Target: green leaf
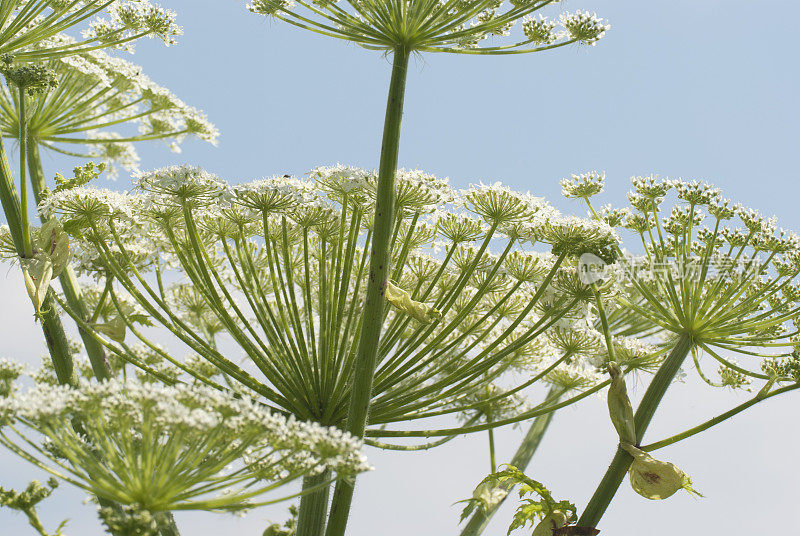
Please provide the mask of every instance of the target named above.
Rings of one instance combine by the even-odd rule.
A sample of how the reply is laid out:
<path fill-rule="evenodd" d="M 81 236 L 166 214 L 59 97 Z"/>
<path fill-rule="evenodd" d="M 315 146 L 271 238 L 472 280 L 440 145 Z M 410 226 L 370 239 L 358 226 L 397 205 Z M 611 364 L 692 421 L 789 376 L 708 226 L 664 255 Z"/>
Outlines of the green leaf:
<path fill-rule="evenodd" d="M 574 504 L 566 500 L 556 501 L 549 490 L 541 483 L 527 476 L 515 466 L 507 465 L 501 470 L 491 474 L 482 480 L 473 493 L 473 498 L 462 501 L 468 503 L 461 515 L 461 521 L 467 518 L 476 507 L 483 507 L 488 503 L 496 490 L 502 490 L 503 496 L 515 486 L 519 486 L 519 496 L 522 502 L 515 513 L 508 531 L 509 534 L 516 529 L 523 528 L 529 523 L 534 526 L 541 521 L 554 515 L 563 516 L 565 525 L 577 521 L 577 510 Z"/>

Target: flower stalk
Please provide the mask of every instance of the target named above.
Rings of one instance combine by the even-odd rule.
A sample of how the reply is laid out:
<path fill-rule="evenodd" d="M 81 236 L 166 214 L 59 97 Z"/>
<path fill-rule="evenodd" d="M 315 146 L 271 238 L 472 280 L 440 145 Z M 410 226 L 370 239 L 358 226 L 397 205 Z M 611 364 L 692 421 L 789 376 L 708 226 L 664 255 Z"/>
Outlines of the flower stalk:
<path fill-rule="evenodd" d="M 318 491 L 307 493 L 302 496 L 299 507 L 298 519 L 298 523 L 295 536 L 318 536 L 324 534 L 328 505 L 330 486 L 328 483 L 331 477 L 329 470 L 316 475 L 310 476 L 303 478 L 303 490 L 306 491 L 315 488 L 319 488 Z"/>
<path fill-rule="evenodd" d="M 27 124 L 26 117 L 27 113 L 26 106 L 26 88 L 22 85 L 18 86 L 20 105 L 19 111 L 20 137 L 20 191 L 21 219 L 23 247 L 22 257 L 27 258 L 31 257 L 32 251 L 28 210 L 27 179 L 27 170 L 25 160 L 25 156 L 27 153 Z"/>
<path fill-rule="evenodd" d="M 641 442 L 645 432 L 651 421 L 657 408 L 686 358 L 692 349 L 694 342 L 691 334 L 684 333 L 680 337 L 670 353 L 653 378 L 634 416 L 637 444 Z M 596 527 L 605 512 L 610 504 L 633 461 L 633 457 L 622 448 L 618 448 L 617 452 L 608 469 L 578 521 L 579 526 Z"/>
<path fill-rule="evenodd" d="M 397 166 L 403 107 L 410 50 L 403 45 L 394 49 L 392 74 L 389 87 L 379 167 L 378 185 L 369 271 L 358 352 L 355 366 L 356 374 L 353 380 L 346 431 L 362 439 L 366 427 L 373 380 L 380 339 L 385 302 L 384 294 L 391 269 L 389 265 L 394 214 L 394 180 Z M 354 482 L 339 480 L 335 488 L 326 536 L 344 536 L 354 490 Z"/>
<path fill-rule="evenodd" d="M 77 381 L 69 343 L 58 314 L 52 290 L 49 290 L 44 299 L 38 317 L 41 323 L 44 336 L 54 367 L 59 382 L 63 384 L 75 385 Z M 17 194 L 2 138 L 0 136 L 0 174 L 2 178 L 0 182 L 0 198 L 3 202 L 3 207 L 9 227 L 17 252 L 21 258 L 25 257 L 25 243 L 24 236 L 28 237 L 27 243 L 30 248 L 30 233 L 25 231 L 23 215 L 27 214 L 27 207 L 20 202 L 27 196 Z"/>

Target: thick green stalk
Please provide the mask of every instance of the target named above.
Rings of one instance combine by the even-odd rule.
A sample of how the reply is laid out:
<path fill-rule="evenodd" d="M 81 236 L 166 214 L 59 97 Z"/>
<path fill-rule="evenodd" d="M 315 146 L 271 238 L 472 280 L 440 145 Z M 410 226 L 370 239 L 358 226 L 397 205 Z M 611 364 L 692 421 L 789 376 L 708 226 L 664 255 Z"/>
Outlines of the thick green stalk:
<path fill-rule="evenodd" d="M 394 49 L 393 66 L 388 97 L 382 142 L 369 273 L 359 344 L 355 365 L 346 430 L 357 437 L 363 437 L 367 422 L 368 412 L 380 338 L 384 307 L 384 294 L 390 270 L 390 246 L 394 214 L 394 185 L 398 156 L 403 106 L 410 50 L 402 46 Z M 335 488 L 326 536 L 344 536 L 353 494 L 354 482 L 340 479 Z"/>
<path fill-rule="evenodd" d="M 41 323 L 43 332 L 59 383 L 75 385 L 77 381 L 70 346 L 57 312 L 57 306 L 51 289 L 43 302 L 39 319 Z M 8 224 L 18 252 L 21 258 L 25 258 L 25 228 L 23 224 L 23 214 L 27 212 L 27 206 L 21 204 L 21 198 L 14 187 L 13 178 L 2 138 L 0 136 L 0 195 Z M 28 244 L 30 244 L 30 234 L 28 230 Z"/>
<path fill-rule="evenodd" d="M 42 305 L 39 318 L 57 378 L 59 384 L 77 386 L 78 381 L 70 346 L 58 313 L 58 306 L 54 297 L 54 291 L 50 289 Z"/>
<path fill-rule="evenodd" d="M 74 272 L 71 266 L 67 266 L 58 278 L 60 282 L 67 304 L 85 320 L 89 320 L 90 314 L 81 294 L 81 291 Z M 84 330 L 78 327 L 79 334 L 83 342 L 94 373 L 99 380 L 104 380 L 111 377 L 111 370 L 106 357 L 105 351 L 100 343 Z M 41 202 L 46 186 L 38 145 L 35 139 L 29 139 L 27 146 L 27 161 L 31 184 L 35 200 L 37 204 Z M 43 222 L 47 219 L 41 216 Z"/>
<path fill-rule="evenodd" d="M 24 250 L 24 246 L 21 221 L 22 223 L 21 208 L 18 194 L 3 143 L 2 136 L 0 136 L 0 200 L 15 248 L 19 252 Z"/>
<path fill-rule="evenodd" d="M 653 378 L 634 416 L 637 444 L 640 444 L 647 428 L 657 408 L 694 344 L 691 334 L 683 333 L 676 344 Z M 618 447 L 616 454 L 609 467 L 578 522 L 578 526 L 596 527 L 612 500 L 633 460 L 630 454 Z"/>
<path fill-rule="evenodd" d="M 303 495 L 300 503 L 298 515 L 298 522 L 295 536 L 320 536 L 324 534 L 330 488 L 330 486 L 326 485 L 316 491 Z M 320 486 L 330 479 L 330 471 L 326 471 L 318 475 L 303 478 L 303 491 Z"/>
<path fill-rule="evenodd" d="M 523 471 L 527 468 L 541 441 L 554 415 L 553 411 L 535 418 L 509 464 Z M 506 499 L 507 494 L 500 501 L 486 509 L 480 508 L 476 509 L 462 531 L 460 536 L 477 536 L 483 532 L 488 525 L 491 519 Z M 514 484 L 501 484 L 498 488 L 503 489 L 508 493 Z M 546 400 L 550 400 L 558 391 L 554 386 L 548 394 Z M 552 399 L 554 403 L 558 401 L 557 397 Z"/>
<path fill-rule="evenodd" d="M 27 258 L 32 256 L 32 247 L 29 222 L 26 171 L 25 159 L 27 138 L 26 97 L 25 89 L 21 85 L 19 88 L 19 114 L 20 146 L 20 190 L 21 222 L 23 245 L 23 258 Z"/>

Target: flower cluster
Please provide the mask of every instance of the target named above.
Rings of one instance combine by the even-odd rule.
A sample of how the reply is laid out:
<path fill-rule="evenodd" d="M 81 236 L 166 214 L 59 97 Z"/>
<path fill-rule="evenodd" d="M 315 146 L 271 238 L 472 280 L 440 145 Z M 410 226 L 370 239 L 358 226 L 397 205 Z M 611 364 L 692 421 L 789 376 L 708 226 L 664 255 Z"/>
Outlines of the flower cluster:
<path fill-rule="evenodd" d="M 586 12 L 564 13 L 555 22 L 533 14 L 552 3 L 552 0 L 517 1 L 477 0 L 466 2 L 444 2 L 434 5 L 422 0 L 403 0 L 398 6 L 382 3 L 364 2 L 360 0 L 335 1 L 279 0 L 254 0 L 247 6 L 251 12 L 282 20 L 296 26 L 330 36 L 355 42 L 366 48 L 391 50 L 402 46 L 411 51 L 492 54 L 503 54 L 540 51 L 572 43 L 594 45 L 610 27 L 594 14 Z M 521 20 L 521 35 L 509 44 L 489 46 L 481 43 L 489 38 L 511 36 L 513 26 Z"/>
<path fill-rule="evenodd" d="M 111 56 L 102 50 L 91 50 L 56 59 L 35 68 L 45 69 L 52 76 L 54 89 L 44 93 L 29 104 L 26 125 L 29 138 L 34 145 L 69 155 L 101 159 L 111 164 L 118 164 L 128 170 L 137 170 L 139 158 L 132 143 L 150 140 L 164 140 L 175 150 L 179 150 L 179 144 L 191 136 L 214 144 L 219 133 L 200 111 L 188 105 L 143 74 L 141 68 L 123 59 Z M 18 93 L 5 87 L 0 90 L 0 127 L 4 136 L 19 138 L 20 126 L 20 105 Z M 55 46 L 65 47 L 75 43 L 73 38 L 60 34 L 34 46 L 37 50 Z M 81 154 L 75 146 L 85 146 L 87 152 Z M 127 131 L 117 132 L 117 128 L 132 127 Z"/>
<path fill-rule="evenodd" d="M 562 194 L 568 198 L 576 198 L 587 199 L 602 192 L 604 188 L 605 173 L 589 172 L 583 174 L 575 175 L 571 175 L 571 179 L 562 179 L 560 183 L 562 187 Z"/>
<path fill-rule="evenodd" d="M 58 486 L 58 482 L 55 478 L 50 478 L 45 485 L 35 480 L 29 483 L 25 490 L 21 492 L 11 489 L 5 489 L 0 486 L 0 506 L 8 508 L 25 514 L 28 519 L 29 523 L 37 532 L 43 536 L 50 536 L 45 530 L 40 520 L 36 509 L 37 505 L 49 497 Z M 67 524 L 65 520 L 56 530 L 52 536 L 65 536 L 61 529 Z"/>
<path fill-rule="evenodd" d="M 145 35 L 154 38 L 158 38 L 168 45 L 175 44 L 175 37 L 182 35 L 182 29 L 175 24 L 176 12 L 152 4 L 148 1 L 137 0 L 129 2 L 116 1 L 109 6 L 107 18 L 102 17 L 94 20 L 90 23 L 89 28 L 82 33 L 84 38 L 98 41 L 107 46 L 116 46 L 131 50 L 132 46 L 129 42 Z"/>
<path fill-rule="evenodd" d="M 154 512 L 178 509 L 232 510 L 254 506 L 259 495 L 302 476 L 330 469 L 342 477 L 370 469 L 359 450 L 360 442 L 341 431 L 282 417 L 243 397 L 237 397 L 205 386 L 165 385 L 112 380 L 97 384 L 83 383 L 78 387 L 38 385 L 24 393 L 0 401 L 0 444 L 56 476 L 108 500 Z M 39 447 L 33 440 L 15 442 L 15 436 L 28 439 L 28 430 L 42 435 L 47 440 Z"/>
<path fill-rule="evenodd" d="M 158 38 L 168 45 L 174 43 L 175 37 L 182 34 L 182 30 L 175 22 L 175 13 L 152 3 L 148 0 L 81 0 L 77 1 L 45 0 L 10 0 L 3 3 L 3 38 L 0 44 L 0 54 L 13 54 L 18 61 L 39 62 L 96 48 L 98 43 L 104 46 L 131 50 L 135 41 L 143 37 Z M 89 19 L 88 27 L 83 32 L 83 40 L 64 44 L 48 41 L 53 37 L 71 27 L 82 25 Z M 30 43 L 49 43 L 45 47 L 34 49 L 29 48 Z"/>
<path fill-rule="evenodd" d="M 19 363 L 5 359 L 0 359 L 0 398 L 6 397 L 12 394 L 15 389 L 15 381 L 25 372 L 25 368 Z"/>
<path fill-rule="evenodd" d="M 93 259 L 88 270 L 107 285 L 108 305 L 127 293 L 153 322 L 168 329 L 198 357 L 213 365 L 225 380 L 300 418 L 337 426 L 344 422 L 366 276 L 374 209 L 375 173 L 343 166 L 316 168 L 307 179 L 279 176 L 231 186 L 202 169 L 182 165 L 138 174 L 135 194 L 116 194 L 81 187 L 53 193 L 40 209 L 58 216 L 72 235 L 77 259 Z M 563 216 L 541 199 L 494 184 L 455 191 L 443 180 L 420 171 L 400 171 L 395 185 L 397 206 L 390 275 L 384 296 L 392 306 L 386 309 L 371 409 L 372 425 L 467 411 L 515 394 L 504 390 L 493 391 L 487 401 L 485 387 L 518 369 L 568 390 L 587 388 L 600 382 L 595 365 L 584 361 L 579 354 L 542 353 L 542 340 L 557 322 L 564 332 L 585 321 L 592 295 L 578 279 L 575 258 L 586 252 L 603 253 L 616 237 L 605 224 Z M 155 346 L 135 325 L 141 321 L 128 310 L 104 311 L 102 315 L 117 322 L 120 336 L 127 330 L 148 346 Z M 231 337 L 246 358 L 243 366 L 216 348 L 217 337 Z M 125 359 L 130 351 L 98 327 L 110 351 Z M 202 382 L 216 382 L 207 371 L 187 366 L 180 368 Z M 146 236 L 148 243 L 138 247 L 135 236 Z M 525 252 L 525 245 L 553 251 Z M 165 281 L 178 281 L 171 289 Z"/>
<path fill-rule="evenodd" d="M 627 195 L 631 206 L 622 210 L 606 209 L 597 214 L 588 198 L 602 190 L 602 180 L 563 182 L 565 196 L 584 198 L 598 219 L 615 223 L 635 234 L 645 248 L 643 256 L 622 258 L 610 272 L 620 287 L 618 298 L 620 305 L 649 322 L 659 331 L 692 338 L 695 364 L 702 378 L 712 385 L 745 386 L 753 379 L 767 380 L 771 377 L 747 365 L 739 365 L 725 355 L 731 352 L 772 360 L 792 354 L 797 345 L 797 320 L 800 313 L 800 297 L 798 277 L 800 273 L 800 239 L 795 233 L 777 229 L 775 218 L 766 218 L 756 211 L 723 199 L 719 189 L 700 181 L 662 180 L 654 176 L 632 178 L 633 190 Z M 719 365 L 719 381 L 713 382 L 700 369 L 699 353 L 709 354 Z M 672 204 L 667 201 L 671 191 L 676 197 Z"/>

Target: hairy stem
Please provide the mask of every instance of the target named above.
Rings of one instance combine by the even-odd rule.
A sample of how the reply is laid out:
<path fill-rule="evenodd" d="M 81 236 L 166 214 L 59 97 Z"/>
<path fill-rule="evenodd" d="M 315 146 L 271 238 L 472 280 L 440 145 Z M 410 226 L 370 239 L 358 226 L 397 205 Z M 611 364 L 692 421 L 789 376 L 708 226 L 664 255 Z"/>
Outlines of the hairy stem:
<path fill-rule="evenodd" d="M 384 294 L 390 269 L 390 246 L 394 214 L 394 184 L 397 165 L 403 105 L 410 52 L 406 47 L 398 47 L 394 51 L 392 72 L 387 103 L 380 160 L 373 235 L 371 247 L 369 277 L 367 283 L 362 325 L 355 365 L 346 430 L 357 437 L 363 437 L 366 426 L 372 386 L 380 339 L 384 306 Z M 326 536 L 344 536 L 353 494 L 354 482 L 341 479 L 336 484 Z"/>
<path fill-rule="evenodd" d="M 299 508 L 297 527 L 295 536 L 319 536 L 324 534 L 326 517 L 327 513 L 330 488 L 328 484 L 317 491 L 311 492 L 302 496 Z M 305 477 L 303 480 L 303 491 L 320 486 L 330 478 L 330 470 L 326 471 L 318 475 Z"/>
<path fill-rule="evenodd" d="M 19 86 L 19 114 L 20 146 L 20 189 L 21 223 L 23 246 L 23 253 L 20 257 L 27 258 L 32 257 L 32 247 L 29 222 L 26 171 L 25 161 L 27 136 L 26 105 L 26 96 L 24 87 Z"/>
<path fill-rule="evenodd" d="M 539 416 L 534 419 L 530 427 L 509 464 L 523 471 L 527 468 L 553 418 L 554 412 L 550 412 Z M 485 530 L 491 519 L 506 499 L 507 495 L 499 501 L 485 510 L 481 508 L 476 509 L 462 531 L 460 536 L 477 536 Z M 558 390 L 554 386 L 547 395 L 546 400 L 558 401 L 558 397 L 554 398 Z M 514 484 L 501 484 L 498 488 L 508 492 Z"/>
<path fill-rule="evenodd" d="M 676 344 L 653 378 L 634 416 L 637 444 L 640 444 L 657 408 L 692 347 L 694 343 L 691 335 L 684 333 L 680 337 Z M 608 469 L 578 521 L 578 526 L 596 527 L 612 500 L 633 460 L 630 454 L 619 448 Z"/>

